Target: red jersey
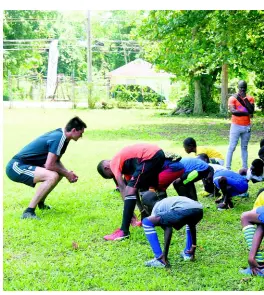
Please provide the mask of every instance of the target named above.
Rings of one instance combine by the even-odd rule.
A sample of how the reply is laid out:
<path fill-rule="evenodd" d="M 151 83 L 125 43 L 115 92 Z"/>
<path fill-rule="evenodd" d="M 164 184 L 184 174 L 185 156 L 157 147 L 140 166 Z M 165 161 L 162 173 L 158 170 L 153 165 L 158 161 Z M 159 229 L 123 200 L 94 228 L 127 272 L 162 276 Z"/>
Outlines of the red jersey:
<path fill-rule="evenodd" d="M 151 159 L 161 148 L 159 146 L 151 144 L 143 143 L 139 144 L 136 144 L 128 146 L 119 151 L 112 159 L 110 162 L 110 167 L 115 177 L 116 177 L 121 174 L 123 174 L 122 172 L 125 161 L 132 159 L 137 159 L 138 163 Z"/>

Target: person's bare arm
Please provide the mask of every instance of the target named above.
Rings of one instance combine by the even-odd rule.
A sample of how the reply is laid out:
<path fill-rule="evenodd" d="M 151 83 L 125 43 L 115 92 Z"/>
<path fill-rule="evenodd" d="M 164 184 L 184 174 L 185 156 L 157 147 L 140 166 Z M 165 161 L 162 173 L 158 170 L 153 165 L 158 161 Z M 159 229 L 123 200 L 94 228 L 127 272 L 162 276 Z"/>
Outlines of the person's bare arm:
<path fill-rule="evenodd" d="M 49 152 L 47 158 L 46 162 L 44 165 L 44 167 L 48 170 L 54 171 L 67 178 L 69 182 L 75 182 L 78 180 L 78 176 L 72 171 L 67 170 L 64 166 L 60 161 L 57 155 L 54 154 Z"/>
<path fill-rule="evenodd" d="M 247 112 L 243 112 L 236 110 L 234 106 L 232 105 L 227 106 L 229 107 L 229 111 L 233 114 L 231 115 L 240 116 L 247 116 L 250 114 Z"/>

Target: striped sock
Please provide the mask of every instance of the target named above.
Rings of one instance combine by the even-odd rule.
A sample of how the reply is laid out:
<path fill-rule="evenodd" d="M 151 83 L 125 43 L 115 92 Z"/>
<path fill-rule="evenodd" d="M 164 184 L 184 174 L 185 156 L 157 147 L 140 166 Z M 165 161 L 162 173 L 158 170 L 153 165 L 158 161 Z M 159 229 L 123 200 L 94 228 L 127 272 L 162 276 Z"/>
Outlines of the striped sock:
<path fill-rule="evenodd" d="M 192 241 L 191 232 L 189 226 L 190 225 L 186 225 L 186 245 L 184 251 L 185 252 L 188 250 L 190 250 L 192 245 Z"/>
<path fill-rule="evenodd" d="M 143 227 L 146 237 L 147 238 L 149 242 L 153 252 L 156 258 L 161 257 L 159 256 L 163 253 L 162 252 L 158 238 L 155 228 L 154 224 L 147 218 L 144 218 L 142 222 Z"/>
<path fill-rule="evenodd" d="M 252 245 L 253 237 L 255 233 L 256 229 L 254 225 L 247 225 L 249 226 L 245 226 L 242 230 L 248 247 L 248 250 L 250 250 Z M 255 258 L 257 262 L 264 262 L 264 258 L 261 252 L 259 251 L 257 251 Z"/>

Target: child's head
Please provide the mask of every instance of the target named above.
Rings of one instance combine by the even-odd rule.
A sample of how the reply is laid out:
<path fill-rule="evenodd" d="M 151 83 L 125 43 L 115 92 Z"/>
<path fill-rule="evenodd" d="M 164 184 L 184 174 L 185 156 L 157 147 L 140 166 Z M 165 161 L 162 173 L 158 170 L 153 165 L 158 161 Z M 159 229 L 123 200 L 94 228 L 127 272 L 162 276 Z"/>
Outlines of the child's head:
<path fill-rule="evenodd" d="M 260 140 L 260 148 L 264 147 L 264 138 Z"/>
<path fill-rule="evenodd" d="M 264 164 L 262 160 L 260 159 L 255 159 L 252 163 L 250 168 L 251 170 L 252 175 L 261 176 L 263 175 Z"/>
<path fill-rule="evenodd" d="M 104 178 L 106 179 L 110 179 L 114 178 L 114 176 L 110 167 L 110 160 L 102 160 L 102 162 L 101 160 L 97 166 L 97 170 L 100 175 Z"/>
<path fill-rule="evenodd" d="M 189 137 L 190 138 L 186 138 L 183 142 L 183 146 L 186 152 L 187 153 L 196 152 L 196 146 L 197 148 L 196 142 L 193 138 Z"/>
<path fill-rule="evenodd" d="M 208 155 L 204 153 L 197 155 L 197 158 L 202 160 L 206 162 L 206 163 L 210 163 Z"/>
<path fill-rule="evenodd" d="M 144 193 L 142 197 L 142 203 L 145 209 L 150 216 L 151 213 L 153 208 L 157 202 L 165 198 L 166 198 L 167 195 L 166 192 L 163 192 L 159 194 L 155 192 L 151 191 L 148 191 Z"/>

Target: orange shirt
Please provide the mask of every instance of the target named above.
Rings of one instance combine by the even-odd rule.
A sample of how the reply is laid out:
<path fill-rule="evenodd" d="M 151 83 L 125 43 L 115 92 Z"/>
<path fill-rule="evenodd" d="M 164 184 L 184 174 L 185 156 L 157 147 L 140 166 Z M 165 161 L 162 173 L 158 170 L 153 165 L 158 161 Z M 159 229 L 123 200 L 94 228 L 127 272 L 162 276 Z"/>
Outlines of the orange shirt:
<path fill-rule="evenodd" d="M 124 148 L 115 155 L 110 162 L 110 167 L 115 177 L 116 177 L 121 174 L 122 174 L 122 169 L 125 161 L 130 159 L 137 158 L 140 164 L 143 161 L 151 159 L 161 148 L 159 146 L 151 144 L 142 143 L 140 144 L 136 144 L 128 146 Z"/>
<path fill-rule="evenodd" d="M 231 120 L 232 123 L 239 125 L 245 126 L 250 125 L 250 117 L 249 115 L 243 116 L 238 116 L 232 115 Z M 247 112 L 247 109 L 243 106 L 240 103 L 234 96 L 231 96 L 228 101 L 228 105 L 231 106 L 232 106 L 236 109 L 235 110 L 243 112 Z M 250 96 L 246 95 L 247 98 L 251 104 L 254 104 L 254 98 Z"/>

